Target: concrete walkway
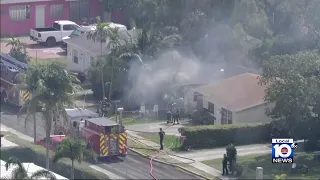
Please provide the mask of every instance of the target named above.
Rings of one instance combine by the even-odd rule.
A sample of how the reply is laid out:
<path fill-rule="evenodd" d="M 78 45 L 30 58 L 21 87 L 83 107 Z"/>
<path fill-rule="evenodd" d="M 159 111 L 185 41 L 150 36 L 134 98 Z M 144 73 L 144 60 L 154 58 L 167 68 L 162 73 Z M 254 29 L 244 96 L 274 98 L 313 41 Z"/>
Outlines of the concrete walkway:
<path fill-rule="evenodd" d="M 164 154 L 159 157 L 160 160 L 164 160 L 169 163 L 176 163 L 180 162 L 187 163 L 191 166 L 209 174 L 213 176 L 218 177 L 223 180 L 227 179 L 231 179 L 231 177 L 221 176 L 222 172 L 203 163 L 201 161 L 211 160 L 215 159 L 219 159 L 226 153 L 226 149 L 224 148 L 216 148 L 216 149 L 194 150 L 191 152 L 184 152 L 176 153 L 170 152 L 174 155 L 165 155 L 168 156 L 166 158 Z M 271 153 L 271 148 L 269 147 L 265 144 L 253 144 L 255 145 L 237 146 L 237 148 L 238 156 L 242 156 L 254 154 L 264 154 Z M 137 133 L 132 131 L 128 131 L 128 133 L 132 136 L 136 138 L 141 142 L 155 148 L 160 148 L 159 144 L 150 141 L 145 139 L 137 134 Z M 195 162 L 194 163 L 190 163 L 191 161 L 187 159 L 191 159 L 195 160 Z M 185 158 L 181 158 L 176 156 L 175 155 L 185 157 Z"/>

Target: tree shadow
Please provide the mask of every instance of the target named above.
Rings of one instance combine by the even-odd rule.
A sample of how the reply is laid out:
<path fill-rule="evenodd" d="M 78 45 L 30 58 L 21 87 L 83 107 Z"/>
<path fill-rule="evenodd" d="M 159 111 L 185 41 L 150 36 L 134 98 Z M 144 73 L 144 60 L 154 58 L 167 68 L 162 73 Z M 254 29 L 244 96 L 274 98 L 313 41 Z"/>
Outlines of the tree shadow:
<path fill-rule="evenodd" d="M 27 44 L 27 48 L 30 49 L 36 50 L 37 49 L 44 49 L 51 48 L 55 48 L 59 46 L 59 44 L 54 45 L 56 46 L 49 47 L 47 46 L 43 43 L 36 43 L 32 44 Z"/>

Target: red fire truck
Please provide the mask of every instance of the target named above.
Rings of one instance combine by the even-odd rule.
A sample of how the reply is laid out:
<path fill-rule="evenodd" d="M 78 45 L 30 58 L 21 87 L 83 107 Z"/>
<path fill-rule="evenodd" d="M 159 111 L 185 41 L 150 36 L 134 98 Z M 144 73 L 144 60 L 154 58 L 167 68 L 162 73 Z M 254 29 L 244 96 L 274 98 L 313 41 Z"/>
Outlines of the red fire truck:
<path fill-rule="evenodd" d="M 101 158 L 113 156 L 119 156 L 117 155 L 125 156 L 127 153 L 127 134 L 122 126 L 117 123 L 105 117 L 100 117 L 98 118 L 93 118 L 85 119 L 84 126 L 80 129 L 82 136 L 86 142 L 91 143 L 91 146 L 93 149 Z"/>
<path fill-rule="evenodd" d="M 27 70 L 28 66 L 27 64 L 21 62 L 10 56 L 6 54 L 0 53 L 0 57 L 1 59 L 0 63 L 1 71 L 1 83 L 0 88 L 1 102 L 5 102 L 18 106 L 22 106 L 24 102 L 28 100 L 30 97 L 30 93 L 25 91 L 21 91 L 21 90 L 15 88 L 13 89 L 14 85 L 19 83 L 18 74 Z"/>

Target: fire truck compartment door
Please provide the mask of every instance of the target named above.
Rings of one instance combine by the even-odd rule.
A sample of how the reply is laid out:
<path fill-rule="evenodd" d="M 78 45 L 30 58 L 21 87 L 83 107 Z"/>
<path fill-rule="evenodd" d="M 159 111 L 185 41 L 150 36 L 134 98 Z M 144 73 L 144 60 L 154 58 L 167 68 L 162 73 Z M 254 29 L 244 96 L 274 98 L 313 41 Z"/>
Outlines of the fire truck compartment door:
<path fill-rule="evenodd" d="M 112 135 L 114 134 L 110 135 L 110 143 L 109 150 L 109 154 L 114 155 L 120 154 L 119 153 L 119 145 L 118 136 L 116 135 Z"/>

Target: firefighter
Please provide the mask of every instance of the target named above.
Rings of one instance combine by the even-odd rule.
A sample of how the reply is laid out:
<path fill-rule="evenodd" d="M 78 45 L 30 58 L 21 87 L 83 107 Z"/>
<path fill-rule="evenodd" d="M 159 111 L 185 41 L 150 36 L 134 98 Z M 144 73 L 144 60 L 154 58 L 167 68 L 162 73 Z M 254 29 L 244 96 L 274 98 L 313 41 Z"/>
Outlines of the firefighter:
<path fill-rule="evenodd" d="M 223 169 L 222 167 L 223 171 L 222 175 L 228 175 L 228 171 L 227 164 L 228 160 L 226 154 L 223 155 L 222 165 Z"/>
<path fill-rule="evenodd" d="M 179 123 L 180 115 L 179 110 L 177 107 L 174 114 L 173 124 L 175 124 L 176 121 L 178 125 Z"/>
<path fill-rule="evenodd" d="M 172 114 L 170 110 L 168 110 L 167 113 L 167 123 L 170 123 L 172 120 Z"/>
<path fill-rule="evenodd" d="M 165 134 L 165 133 L 162 129 L 161 127 L 160 129 L 159 135 L 160 141 L 160 150 L 163 150 L 163 142 Z"/>
<path fill-rule="evenodd" d="M 106 117 L 108 112 L 108 108 L 109 102 L 108 104 L 107 99 L 105 96 L 102 102 L 101 100 L 101 115 L 102 117 Z"/>

